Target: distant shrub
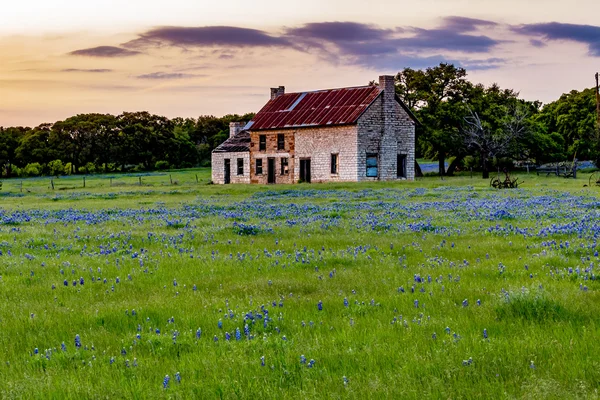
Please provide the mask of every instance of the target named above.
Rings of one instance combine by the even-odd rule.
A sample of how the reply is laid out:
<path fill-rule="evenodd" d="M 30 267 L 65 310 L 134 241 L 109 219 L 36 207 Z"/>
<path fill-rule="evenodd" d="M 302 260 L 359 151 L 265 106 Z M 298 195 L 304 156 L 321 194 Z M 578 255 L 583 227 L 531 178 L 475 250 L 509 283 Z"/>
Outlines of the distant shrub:
<path fill-rule="evenodd" d="M 42 167 L 40 163 L 31 163 L 26 165 L 22 172 L 23 175 L 28 176 L 38 176 L 40 175 L 42 171 Z"/>
<path fill-rule="evenodd" d="M 160 160 L 155 163 L 155 169 L 158 170 L 165 170 L 169 168 L 169 164 L 168 161 Z"/>
<path fill-rule="evenodd" d="M 72 163 L 69 162 L 64 165 L 63 172 L 64 175 L 71 175 L 72 171 Z"/>
<path fill-rule="evenodd" d="M 58 176 L 64 174 L 65 167 L 62 161 L 58 159 L 56 160 L 50 161 L 48 164 L 48 168 L 50 175 L 54 176 Z"/>

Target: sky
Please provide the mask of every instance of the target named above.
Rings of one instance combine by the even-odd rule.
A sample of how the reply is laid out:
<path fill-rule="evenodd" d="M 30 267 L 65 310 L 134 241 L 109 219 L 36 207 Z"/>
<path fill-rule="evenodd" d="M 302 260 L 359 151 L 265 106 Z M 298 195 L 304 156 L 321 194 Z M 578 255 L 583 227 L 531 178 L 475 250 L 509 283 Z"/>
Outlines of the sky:
<path fill-rule="evenodd" d="M 600 2 L 596 0 L 572 0 L 568 2 L 552 0 L 305 0 L 298 2 L 267 0 L 85 0 L 21 0 L 3 2 L 0 12 L 0 126 L 36 126 L 42 123 L 58 121 L 80 113 L 120 113 L 124 111 L 147 111 L 169 117 L 193 117 L 258 111 L 269 98 L 269 87 L 285 86 L 288 92 L 363 85 L 383 74 L 394 74 L 406 67 L 426 69 L 447 61 L 466 68 L 470 81 L 515 89 L 526 100 L 554 101 L 563 93 L 594 86 L 594 73 L 600 70 Z"/>

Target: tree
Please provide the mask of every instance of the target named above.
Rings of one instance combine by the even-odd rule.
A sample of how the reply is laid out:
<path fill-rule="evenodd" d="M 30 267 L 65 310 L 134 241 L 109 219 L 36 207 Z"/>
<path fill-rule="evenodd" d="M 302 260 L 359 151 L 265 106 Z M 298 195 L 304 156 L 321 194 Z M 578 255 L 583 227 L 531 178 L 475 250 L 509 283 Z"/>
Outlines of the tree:
<path fill-rule="evenodd" d="M 460 128 L 467 111 L 465 101 L 472 85 L 466 78 L 466 70 L 447 63 L 441 63 L 440 65 L 424 70 L 414 70 L 408 67 L 396 75 L 396 93 L 415 114 L 422 124 L 422 128 L 417 131 L 417 153 L 432 158 L 437 158 L 441 175 L 445 174 L 445 161 L 447 157 L 462 152 L 462 141 L 460 137 Z"/>
<path fill-rule="evenodd" d="M 518 105 L 511 109 L 505 108 L 505 116 L 502 123 L 504 125 L 499 129 L 495 129 L 494 124 L 481 119 L 477 112 L 471 110 L 470 115 L 465 118 L 465 125 L 463 130 L 465 146 L 467 149 L 475 151 L 481 157 L 482 167 L 482 178 L 489 178 L 489 161 L 495 157 L 504 156 L 512 156 L 514 151 L 519 148 L 519 142 L 528 136 L 529 133 L 527 121 L 528 116 L 526 108 L 522 105 Z"/>

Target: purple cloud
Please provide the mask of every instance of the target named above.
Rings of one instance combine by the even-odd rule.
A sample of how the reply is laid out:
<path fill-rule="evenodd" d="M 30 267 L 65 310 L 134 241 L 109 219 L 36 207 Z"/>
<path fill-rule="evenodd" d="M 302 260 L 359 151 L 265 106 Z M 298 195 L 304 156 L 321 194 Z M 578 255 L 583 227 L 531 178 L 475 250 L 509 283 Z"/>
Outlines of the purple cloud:
<path fill-rule="evenodd" d="M 113 46 L 100 46 L 98 47 L 76 50 L 69 53 L 71 55 L 81 56 L 96 57 L 104 57 L 108 58 L 127 57 L 132 56 L 140 54 L 140 52 L 121 48 Z"/>
<path fill-rule="evenodd" d="M 137 38 L 122 45 L 129 48 L 135 48 L 169 46 L 180 47 L 184 48 L 193 47 L 226 46 L 227 47 L 271 47 L 275 46 L 286 47 L 292 46 L 285 38 L 268 35 L 266 32 L 260 30 L 227 26 L 206 26 L 202 27 L 159 27 L 140 34 Z"/>
<path fill-rule="evenodd" d="M 494 27 L 498 25 L 498 23 L 492 21 L 456 16 L 450 16 L 443 19 L 444 23 L 442 26 L 443 29 L 452 31 L 460 33 L 471 32 L 477 30 L 478 28 L 485 27 L 489 28 Z"/>
<path fill-rule="evenodd" d="M 191 78 L 205 75 L 188 74 L 182 73 L 174 73 L 156 72 L 153 73 L 145 74 L 136 76 L 137 79 L 158 80 L 163 80 L 180 79 Z"/>
<path fill-rule="evenodd" d="M 95 73 L 106 73 L 114 71 L 111 69 L 85 69 L 67 68 L 69 69 L 64 69 L 60 71 L 63 72 L 76 72 Z"/>
<path fill-rule="evenodd" d="M 547 41 L 572 41 L 588 45 L 589 53 L 591 56 L 600 57 L 600 26 L 571 24 L 554 22 L 548 23 L 526 24 L 518 26 L 512 28 L 514 32 L 527 36 L 540 37 Z"/>

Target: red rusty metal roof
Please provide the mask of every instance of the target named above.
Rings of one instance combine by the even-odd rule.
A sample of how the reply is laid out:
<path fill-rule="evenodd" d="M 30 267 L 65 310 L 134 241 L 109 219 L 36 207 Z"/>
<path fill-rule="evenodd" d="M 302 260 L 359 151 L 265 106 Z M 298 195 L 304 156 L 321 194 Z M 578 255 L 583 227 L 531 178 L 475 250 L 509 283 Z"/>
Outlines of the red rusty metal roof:
<path fill-rule="evenodd" d="M 377 97 L 381 92 L 378 86 L 363 86 L 357 87 L 344 88 L 285 94 L 269 101 L 245 127 L 245 129 L 256 130 L 340 125 L 356 123 L 358 119 L 367 108 Z"/>

